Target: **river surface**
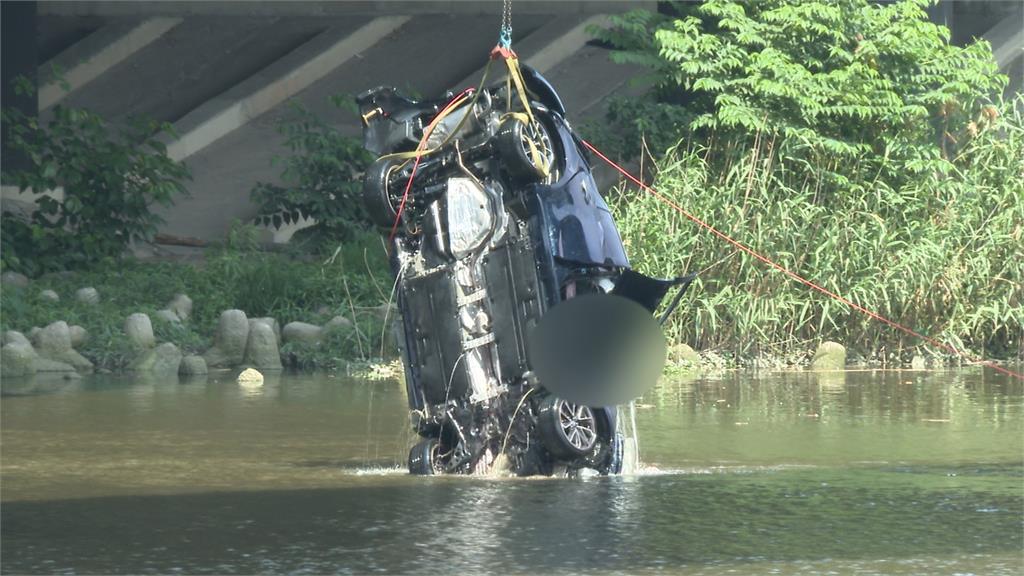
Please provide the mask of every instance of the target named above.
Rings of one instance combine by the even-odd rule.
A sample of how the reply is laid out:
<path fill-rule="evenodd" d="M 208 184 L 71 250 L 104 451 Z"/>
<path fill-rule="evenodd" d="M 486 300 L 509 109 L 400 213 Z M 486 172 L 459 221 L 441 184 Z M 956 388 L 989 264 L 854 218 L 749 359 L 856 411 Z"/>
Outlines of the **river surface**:
<path fill-rule="evenodd" d="M 641 399 L 636 411 L 643 468 L 633 475 L 571 479 L 410 478 L 402 468 L 410 442 L 402 385 L 393 381 L 361 381 L 325 375 L 283 375 L 255 391 L 240 388 L 229 374 L 188 381 L 143 381 L 99 375 L 72 382 L 3 383 L 0 506 L 0 567 L 4 573 L 518 573 L 817 574 L 1024 574 L 1024 391 L 1022 383 L 988 370 L 972 368 L 952 371 L 876 371 L 829 373 L 738 373 L 666 379 Z"/>

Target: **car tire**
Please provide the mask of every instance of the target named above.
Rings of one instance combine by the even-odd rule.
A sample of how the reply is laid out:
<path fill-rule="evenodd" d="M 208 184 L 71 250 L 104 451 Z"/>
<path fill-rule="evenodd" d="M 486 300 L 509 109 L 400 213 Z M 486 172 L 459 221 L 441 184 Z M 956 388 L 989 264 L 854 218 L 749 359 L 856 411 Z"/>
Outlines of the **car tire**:
<path fill-rule="evenodd" d="M 541 401 L 538 410 L 538 427 L 542 441 L 551 454 L 560 458 L 577 458 L 592 453 L 598 443 L 599 429 L 595 411 L 588 406 L 575 404 L 552 395 Z"/>
<path fill-rule="evenodd" d="M 440 441 L 436 438 L 428 438 L 419 442 L 410 449 L 408 461 L 408 468 L 411 475 L 433 475 L 443 473 L 443 465 L 440 459 Z"/>
<path fill-rule="evenodd" d="M 496 148 L 512 178 L 521 183 L 530 183 L 546 180 L 551 183 L 557 166 L 552 137 L 546 126 L 539 119 L 529 126 L 518 118 L 510 115 L 499 127 L 495 140 Z M 535 162 L 528 143 L 531 139 L 549 165 L 547 171 Z"/>
<path fill-rule="evenodd" d="M 389 228 L 393 226 L 397 216 L 396 210 L 391 201 L 388 189 L 388 177 L 398 161 L 394 159 L 383 158 L 377 160 L 368 167 L 364 174 L 362 193 L 362 199 L 370 221 L 375 225 L 381 228 Z"/>

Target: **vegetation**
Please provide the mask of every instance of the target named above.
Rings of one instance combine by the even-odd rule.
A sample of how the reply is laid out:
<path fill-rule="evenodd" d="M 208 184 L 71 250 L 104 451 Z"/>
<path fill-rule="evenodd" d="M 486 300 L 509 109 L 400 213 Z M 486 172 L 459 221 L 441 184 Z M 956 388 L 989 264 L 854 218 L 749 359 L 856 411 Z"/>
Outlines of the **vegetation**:
<path fill-rule="evenodd" d="M 203 353 L 212 343 L 211 338 L 222 310 L 240 308 L 250 317 L 274 316 L 282 326 L 291 320 L 322 324 L 338 314 L 354 320 L 359 329 L 339 329 L 328 334 L 323 345 L 301 347 L 286 343 L 282 350 L 295 366 L 334 369 L 345 359 L 381 357 L 382 307 L 391 288 L 377 236 L 366 234 L 357 236 L 329 258 L 291 253 L 272 253 L 259 250 L 254 242 L 255 232 L 251 227 L 236 226 L 225 244 L 209 252 L 203 263 L 111 261 L 74 273 L 45 274 L 25 289 L 5 285 L 0 297 L 3 312 L 0 329 L 27 332 L 34 326 L 44 326 L 59 319 L 85 327 L 89 334 L 88 342 L 78 350 L 100 367 L 115 369 L 125 366 L 134 356 L 123 333 L 124 319 L 133 311 L 150 314 L 158 341 L 174 342 L 187 353 Z M 154 315 L 177 293 L 185 293 L 195 301 L 191 320 L 180 325 L 164 322 Z M 74 300 L 74 291 L 83 286 L 95 286 L 101 295 L 99 305 L 85 305 Z M 55 289 L 61 302 L 50 302 L 39 297 L 40 290 Z M 394 353 L 389 339 L 383 353 Z"/>
<path fill-rule="evenodd" d="M 649 99 L 614 105 L 603 142 L 623 155 L 640 149 L 641 138 L 659 154 L 655 188 L 700 218 L 800 274 L 898 322 L 956 345 L 999 355 L 1022 354 L 1024 260 L 1024 100 L 1000 105 L 998 97 L 1006 79 L 997 74 L 988 45 L 981 41 L 961 49 L 948 44 L 948 30 L 929 22 L 919 0 L 876 5 L 863 0 L 832 2 L 769 1 L 754 4 L 713 0 L 699 5 L 677 5 L 673 18 L 639 11 L 617 19 L 618 28 L 600 35 L 619 48 L 615 59 L 648 65 L 658 85 Z M 670 275 L 685 269 L 702 269 L 689 308 L 669 328 L 671 336 L 702 348 L 728 349 L 748 355 L 762 349 L 782 351 L 819 338 L 839 339 L 864 352 L 897 351 L 922 344 L 792 281 L 702 230 L 648 194 L 624 193 L 612 203 L 634 263 L 651 274 Z"/>
<path fill-rule="evenodd" d="M 119 258 L 130 240 L 150 237 L 163 220 L 150 210 L 153 204 L 169 206 L 176 195 L 185 193 L 183 182 L 188 176 L 187 168 L 166 156 L 166 148 L 157 136 L 170 132 L 170 125 L 137 119 L 124 127 L 115 127 L 93 112 L 57 105 L 53 111 L 53 118 L 45 125 L 15 109 L 4 109 L 2 118 L 11 148 L 27 158 L 28 167 L 3 173 L 4 183 L 38 192 L 63 189 L 63 202 L 45 194 L 36 201 L 36 208 L 28 221 L 4 212 L 0 226 L 3 268 L 35 275 L 49 271 L 84 267 L 111 258 Z M 23 79 L 17 86 L 20 91 L 30 90 Z"/>
<path fill-rule="evenodd" d="M 314 246 L 321 247 L 329 243 L 352 238 L 354 234 L 366 229 L 368 220 L 360 197 L 361 181 L 359 176 L 372 159 L 359 141 L 340 132 L 332 125 L 296 103 L 293 108 L 294 114 L 280 123 L 279 130 L 286 138 L 286 143 L 292 154 L 274 159 L 283 165 L 282 179 L 286 184 L 259 183 L 252 191 L 252 199 L 258 206 L 257 222 L 277 228 L 307 218 L 315 220 L 315 224 L 302 232 L 301 236 L 308 237 Z M 347 99 L 337 96 L 331 100 L 338 108 L 346 108 Z"/>

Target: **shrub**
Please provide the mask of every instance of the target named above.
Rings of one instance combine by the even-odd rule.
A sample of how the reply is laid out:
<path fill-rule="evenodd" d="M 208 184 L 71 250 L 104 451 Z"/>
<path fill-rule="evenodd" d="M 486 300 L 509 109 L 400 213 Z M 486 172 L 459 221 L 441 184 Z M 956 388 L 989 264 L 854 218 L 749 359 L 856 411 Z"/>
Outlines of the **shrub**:
<path fill-rule="evenodd" d="M 361 183 L 359 176 L 372 159 L 357 139 L 344 135 L 335 128 L 300 105 L 294 104 L 293 115 L 280 122 L 279 130 L 285 137 L 291 156 L 275 158 L 275 162 L 284 163 L 281 178 L 286 184 L 260 183 L 252 190 L 252 198 L 258 206 L 257 222 L 277 228 L 305 218 L 312 218 L 317 223 L 304 233 L 315 245 L 349 239 L 358 231 L 366 228 L 368 220 L 360 197 Z M 344 108 L 346 100 L 339 96 L 331 99 L 338 108 Z"/>
<path fill-rule="evenodd" d="M 186 192 L 183 182 L 189 176 L 186 167 L 166 156 L 166 148 L 157 136 L 171 131 L 170 125 L 135 119 L 123 127 L 115 127 L 93 112 L 58 105 L 54 108 L 52 120 L 45 125 L 15 109 L 5 109 L 2 115 L 11 148 L 27 157 L 27 167 L 3 173 L 4 182 L 35 191 L 63 189 L 63 202 L 43 195 L 36 202 L 36 208 L 28 222 L 4 213 L 2 224 L 3 266 L 32 275 L 64 268 L 76 268 L 108 258 L 119 258 L 130 240 L 151 237 L 162 219 L 150 210 L 152 204 L 171 206 L 174 196 Z"/>
<path fill-rule="evenodd" d="M 695 215 L 801 275 L 895 321 L 954 345 L 1001 357 L 1024 355 L 1024 97 L 1000 107 L 1002 116 L 959 151 L 946 178 L 922 178 L 893 187 L 883 182 L 854 182 L 826 203 L 820 202 L 824 177 L 812 171 L 800 176 L 782 167 L 784 160 L 742 151 L 728 173 L 717 170 L 706 160 L 708 149 L 697 145 L 675 148 L 663 162 L 654 187 Z M 624 192 L 612 206 L 633 264 L 647 273 L 669 277 L 683 270 L 702 270 L 688 301 L 667 327 L 670 338 L 707 349 L 721 347 L 744 355 L 763 350 L 777 353 L 805 346 L 805 340 L 838 339 L 862 353 L 909 351 L 922 343 L 805 287 L 716 238 L 645 192 Z"/>
<path fill-rule="evenodd" d="M 990 100 L 1005 87 L 987 43 L 979 40 L 963 48 L 949 44 L 949 30 L 928 20 L 925 0 L 901 0 L 890 3 L 873 3 L 866 0 L 770 0 L 752 3 L 729 0 L 710 0 L 699 4 L 676 3 L 674 17 L 638 11 L 613 19 L 617 26 L 597 34 L 617 47 L 612 59 L 642 64 L 651 70 L 655 87 L 648 99 L 616 102 L 610 109 L 612 127 L 603 135 L 618 134 L 611 142 L 623 154 L 638 151 L 641 136 L 660 154 L 684 137 L 707 143 L 711 162 L 730 159 L 729 149 L 756 147 L 762 152 L 791 159 L 789 169 L 801 170 L 806 162 L 842 185 L 853 179 L 884 179 L 894 184 L 917 175 L 950 172 L 950 161 L 991 118 Z"/>

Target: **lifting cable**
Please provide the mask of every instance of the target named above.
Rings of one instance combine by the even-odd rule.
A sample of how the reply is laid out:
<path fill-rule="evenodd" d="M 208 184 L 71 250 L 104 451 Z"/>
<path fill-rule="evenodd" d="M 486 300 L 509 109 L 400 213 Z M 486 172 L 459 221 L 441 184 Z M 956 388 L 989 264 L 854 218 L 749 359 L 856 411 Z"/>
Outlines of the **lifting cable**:
<path fill-rule="evenodd" d="M 752 249 L 690 213 L 677 203 L 641 181 L 610 159 L 587 141 L 580 139 L 585 147 L 644 191 L 651 194 L 664 204 L 672 208 L 696 224 L 742 251 L 795 280 L 844 304 L 850 308 L 914 337 L 918 338 L 936 347 L 972 362 L 988 367 L 1024 381 L 1024 374 L 1010 370 L 990 361 L 979 360 L 969 354 L 936 339 L 925 335 L 887 318 L 856 303 L 811 281 Z"/>

